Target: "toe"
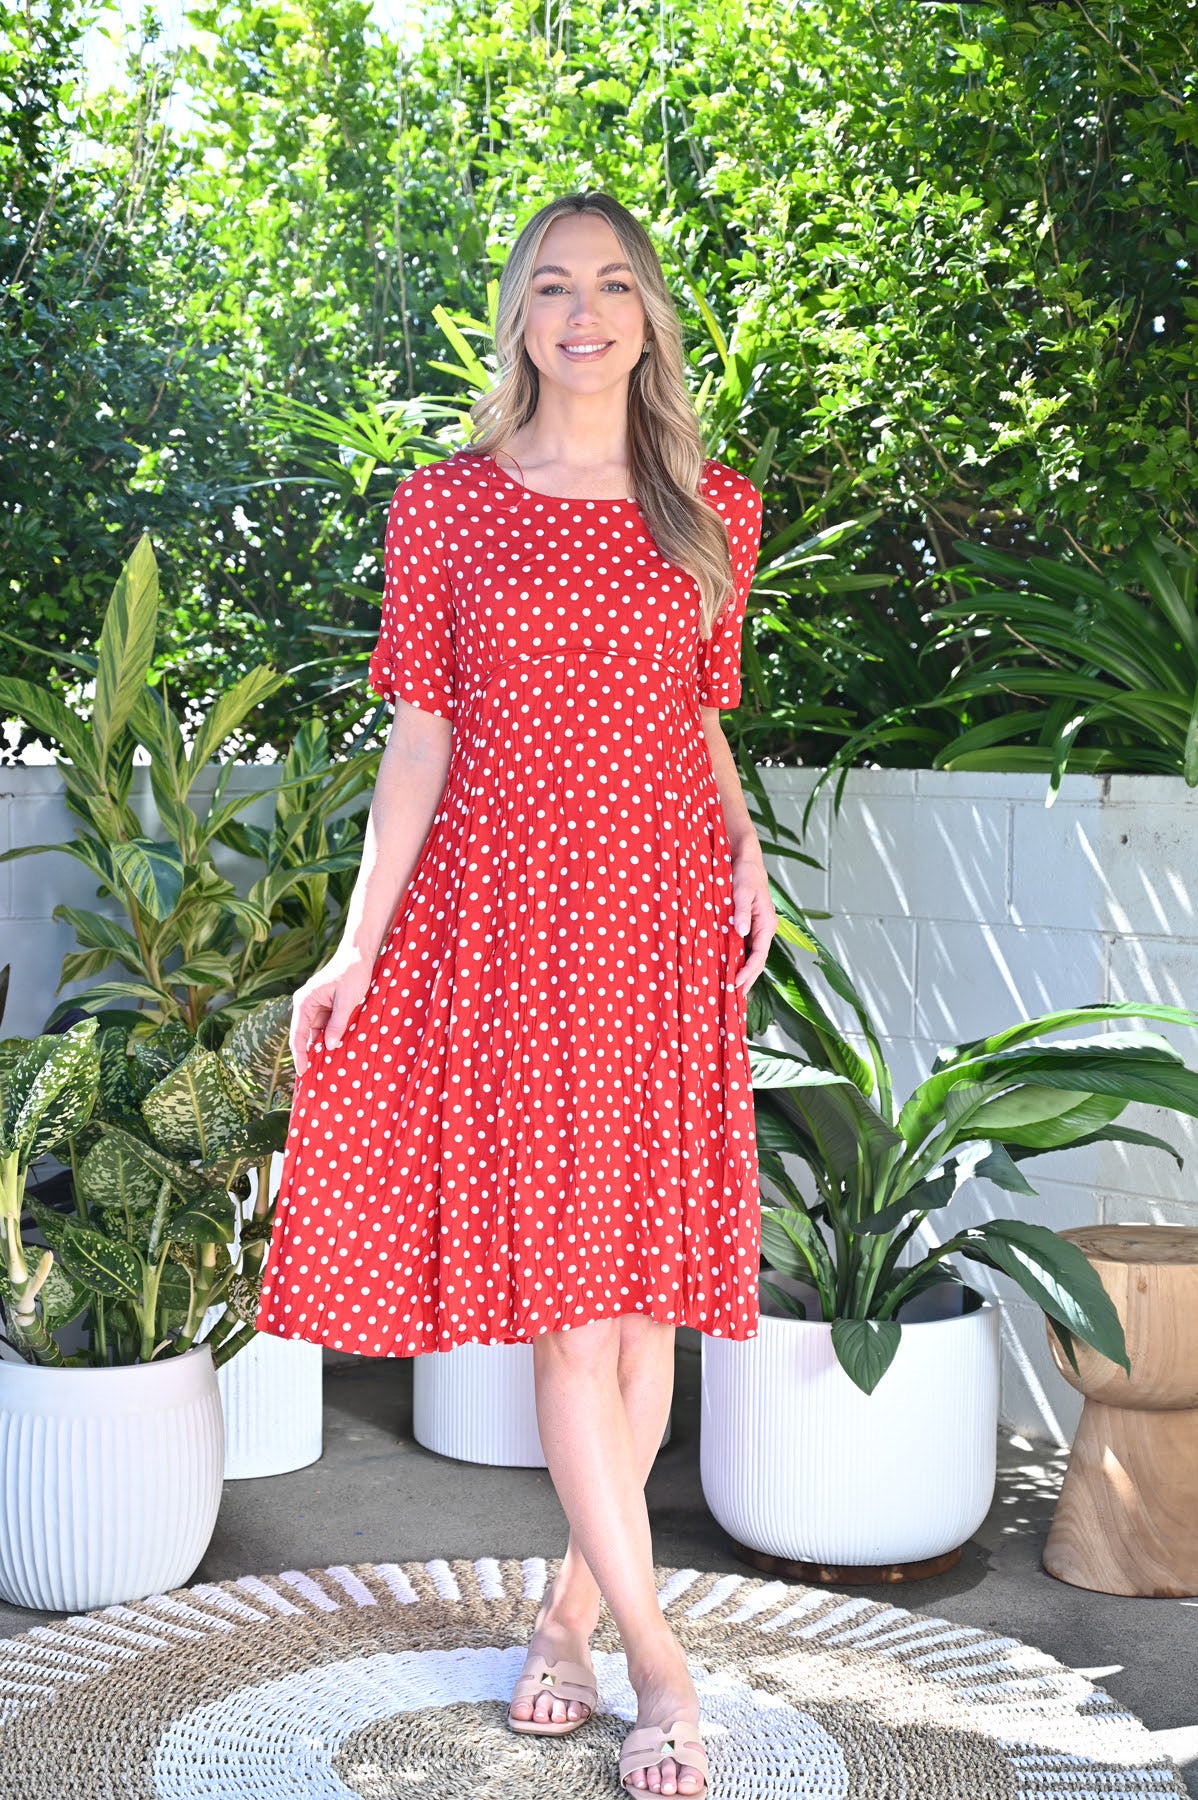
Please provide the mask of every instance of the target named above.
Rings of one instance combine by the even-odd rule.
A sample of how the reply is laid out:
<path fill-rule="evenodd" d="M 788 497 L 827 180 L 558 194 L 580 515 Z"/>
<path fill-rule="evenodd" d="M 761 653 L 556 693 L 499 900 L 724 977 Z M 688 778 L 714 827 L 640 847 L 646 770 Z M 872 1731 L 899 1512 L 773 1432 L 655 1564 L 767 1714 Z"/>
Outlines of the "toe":
<path fill-rule="evenodd" d="M 527 1721 L 532 1717 L 533 1703 L 530 1699 L 525 1698 L 512 1702 L 509 1709 L 512 1717 L 521 1721 Z"/>
<path fill-rule="evenodd" d="M 683 1795 L 696 1795 L 702 1792 L 704 1778 L 696 1768 L 684 1766 L 679 1770 L 678 1781 L 678 1794 Z"/>

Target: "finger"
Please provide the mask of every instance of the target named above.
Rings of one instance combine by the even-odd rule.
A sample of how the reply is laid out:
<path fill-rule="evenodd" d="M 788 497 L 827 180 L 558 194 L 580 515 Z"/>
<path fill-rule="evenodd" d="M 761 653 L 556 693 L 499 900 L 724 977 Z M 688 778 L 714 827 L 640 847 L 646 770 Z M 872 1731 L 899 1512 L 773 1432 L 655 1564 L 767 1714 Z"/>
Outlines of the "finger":
<path fill-rule="evenodd" d="M 324 1043 L 326 1048 L 335 1048 L 342 1040 L 349 1018 L 352 1014 L 352 1008 L 350 1013 L 340 1012 L 334 1007 L 329 1019 L 324 1026 Z"/>

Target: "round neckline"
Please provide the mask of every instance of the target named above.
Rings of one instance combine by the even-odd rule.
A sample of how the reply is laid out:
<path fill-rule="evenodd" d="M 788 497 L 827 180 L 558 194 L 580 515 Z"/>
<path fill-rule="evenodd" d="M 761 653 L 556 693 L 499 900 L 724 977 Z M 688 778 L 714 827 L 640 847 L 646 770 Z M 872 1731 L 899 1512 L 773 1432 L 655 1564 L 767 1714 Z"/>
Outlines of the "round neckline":
<path fill-rule="evenodd" d="M 605 498 L 553 495 L 543 491 L 534 489 L 507 474 L 490 452 L 481 452 L 482 457 L 489 463 L 496 476 L 510 487 L 534 499 L 570 505 L 589 506 L 631 505 L 639 507 L 639 502 L 632 496 Z"/>

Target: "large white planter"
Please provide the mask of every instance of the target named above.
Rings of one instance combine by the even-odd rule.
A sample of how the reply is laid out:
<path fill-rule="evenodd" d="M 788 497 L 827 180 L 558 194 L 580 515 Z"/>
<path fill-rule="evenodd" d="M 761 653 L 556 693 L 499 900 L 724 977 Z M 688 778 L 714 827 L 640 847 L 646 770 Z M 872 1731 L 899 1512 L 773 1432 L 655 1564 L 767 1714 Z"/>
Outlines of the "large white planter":
<path fill-rule="evenodd" d="M 860 1567 L 924 1561 L 958 1548 L 978 1529 L 988 1512 L 995 1486 L 1000 1354 L 998 1307 L 990 1301 L 972 1313 L 904 1326 L 897 1356 L 870 1397 L 850 1382 L 833 1355 L 830 1324 L 762 1315 L 758 1337 L 742 1342 L 703 1337 L 702 1350 L 701 1481 L 707 1504 L 720 1525 L 742 1546 L 790 1561 Z"/>
<path fill-rule="evenodd" d="M 320 1459 L 323 1447 L 323 1353 L 320 1344 L 258 1333 L 216 1371 L 225 1422 L 225 1480 L 259 1478 L 290 1472 Z M 282 1169 L 282 1153 L 274 1152 L 271 1157 L 269 1189 L 277 1195 Z M 206 1311 L 200 1331 L 206 1336 L 226 1310 L 224 1302 Z M 231 1248 L 234 1255 L 239 1253 L 239 1231 Z"/>
<path fill-rule="evenodd" d="M 0 1594 L 9 1604 L 78 1613 L 134 1600 L 186 1584 L 212 1539 L 222 1498 L 224 1432 L 217 1381 L 209 1350 L 202 1344 L 180 1356 L 126 1367 L 60 1369 L 0 1362 Z"/>
<path fill-rule="evenodd" d="M 536 1415 L 532 1344 L 466 1344 L 444 1352 L 427 1353 L 413 1358 L 413 1430 L 417 1442 L 434 1452 L 461 1460 L 500 1466 L 546 1468 Z M 668 1420 L 662 1444 L 669 1440 L 670 1426 Z"/>
<path fill-rule="evenodd" d="M 225 1480 L 255 1478 L 287 1473 L 320 1459 L 323 1447 L 323 1356 L 320 1344 L 280 1338 L 259 1332 L 215 1372 L 225 1421 Z M 202 1328 L 206 1334 L 225 1311 L 224 1304 L 206 1311 Z"/>

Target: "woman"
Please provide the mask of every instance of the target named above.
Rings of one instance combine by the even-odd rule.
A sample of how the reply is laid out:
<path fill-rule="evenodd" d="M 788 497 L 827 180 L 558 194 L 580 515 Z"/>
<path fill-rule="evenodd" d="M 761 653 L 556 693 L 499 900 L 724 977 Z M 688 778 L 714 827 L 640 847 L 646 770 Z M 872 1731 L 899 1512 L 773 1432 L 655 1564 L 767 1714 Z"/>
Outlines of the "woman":
<path fill-rule="evenodd" d="M 412 473 L 397 487 L 386 532 L 384 612 L 367 679 L 395 708 L 339 949 L 294 996 L 292 1041 L 298 1080 L 258 1328 L 369 1355 L 412 1355 L 469 1342 L 532 1342 L 540 1439 L 571 1530 L 563 1562 L 539 1612 L 508 1716 L 513 1730 L 558 1736 L 582 1727 L 597 1701 L 587 1644 L 604 1597 L 621 1634 L 639 1712 L 619 1765 L 630 1792 L 705 1795 L 707 1766 L 686 1659 L 658 1606 L 644 1487 L 670 1411 L 677 1324 L 737 1339 L 756 1335 L 760 1212 L 744 1007 L 776 926 L 762 859 L 718 715 L 738 702 L 741 627 L 761 534 L 761 500 L 749 478 L 705 457 L 686 387 L 679 322 L 649 235 L 611 196 L 572 193 L 541 208 L 517 237 L 499 282 L 496 386 L 475 404 L 472 445 Z"/>

